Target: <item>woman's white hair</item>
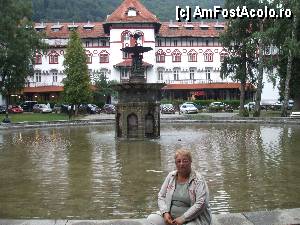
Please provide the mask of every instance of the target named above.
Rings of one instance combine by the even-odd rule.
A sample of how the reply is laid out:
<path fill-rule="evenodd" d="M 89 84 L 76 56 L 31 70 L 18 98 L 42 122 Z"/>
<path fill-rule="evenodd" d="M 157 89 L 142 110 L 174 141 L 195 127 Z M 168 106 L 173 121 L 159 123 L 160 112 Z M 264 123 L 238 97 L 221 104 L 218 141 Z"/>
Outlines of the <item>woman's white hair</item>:
<path fill-rule="evenodd" d="M 175 158 L 176 161 L 176 159 L 179 155 L 188 157 L 189 160 L 192 161 L 192 156 L 190 151 L 182 148 L 177 150 L 176 150 L 174 158 Z"/>

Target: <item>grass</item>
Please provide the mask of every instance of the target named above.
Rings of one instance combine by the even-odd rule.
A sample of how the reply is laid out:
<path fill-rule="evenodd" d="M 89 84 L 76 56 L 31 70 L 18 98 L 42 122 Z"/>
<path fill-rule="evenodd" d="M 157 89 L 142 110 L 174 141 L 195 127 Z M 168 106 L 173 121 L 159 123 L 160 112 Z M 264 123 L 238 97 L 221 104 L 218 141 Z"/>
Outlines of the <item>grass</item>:
<path fill-rule="evenodd" d="M 204 115 L 200 113 L 196 114 L 187 114 L 183 115 L 188 119 L 193 120 L 203 120 L 210 119 L 213 117 L 209 115 Z"/>
<path fill-rule="evenodd" d="M 20 114 L 9 114 L 9 119 L 10 117 L 11 122 L 15 123 L 16 122 L 27 122 L 46 121 L 67 120 L 69 120 L 69 118 L 67 114 L 62 114 L 64 113 L 59 114 L 51 113 L 44 114 L 40 113 L 22 113 Z M 5 114 L 1 114 L 0 117 L 0 123 L 5 118 Z M 73 119 L 80 119 L 83 117 L 81 116 L 74 117 L 71 118 Z"/>

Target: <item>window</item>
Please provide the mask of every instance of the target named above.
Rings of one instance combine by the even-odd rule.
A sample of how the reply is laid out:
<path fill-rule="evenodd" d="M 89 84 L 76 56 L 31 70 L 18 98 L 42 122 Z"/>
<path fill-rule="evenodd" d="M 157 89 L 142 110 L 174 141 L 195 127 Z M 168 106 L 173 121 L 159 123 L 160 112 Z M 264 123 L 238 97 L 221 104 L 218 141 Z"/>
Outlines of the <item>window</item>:
<path fill-rule="evenodd" d="M 176 48 L 178 41 L 177 40 L 173 40 L 173 46 L 175 46 Z"/>
<path fill-rule="evenodd" d="M 174 80 L 179 80 L 179 69 L 174 69 L 173 73 L 174 75 Z"/>
<path fill-rule="evenodd" d="M 42 55 L 38 53 L 38 55 L 37 53 L 34 57 L 34 64 L 42 64 Z"/>
<path fill-rule="evenodd" d="M 52 51 L 48 54 L 49 58 L 49 64 L 58 64 L 58 58 L 59 54 L 55 51 L 54 50 Z"/>
<path fill-rule="evenodd" d="M 206 40 L 206 46 L 209 46 L 209 40 Z"/>
<path fill-rule="evenodd" d="M 137 11 L 133 8 L 129 8 L 127 14 L 129 17 L 133 17 L 137 16 Z"/>
<path fill-rule="evenodd" d="M 55 70 L 50 72 L 52 73 L 52 79 L 54 83 L 57 82 L 57 71 Z"/>
<path fill-rule="evenodd" d="M 41 82 L 41 71 L 36 71 L 35 74 L 35 80 L 37 83 Z"/>
<path fill-rule="evenodd" d="M 212 68 L 208 67 L 205 68 L 206 80 L 211 80 L 211 72 Z"/>
<path fill-rule="evenodd" d="M 129 59 L 130 58 L 130 54 L 126 52 L 123 52 L 123 59 Z"/>
<path fill-rule="evenodd" d="M 90 47 L 90 41 L 86 41 L 85 43 L 85 47 Z"/>
<path fill-rule="evenodd" d="M 92 53 L 88 53 L 87 55 L 86 53 L 87 59 L 87 64 L 92 64 Z"/>
<path fill-rule="evenodd" d="M 176 50 L 173 51 L 172 56 L 172 61 L 175 62 L 181 62 L 181 52 L 180 51 L 176 49 Z"/>
<path fill-rule="evenodd" d="M 163 80 L 163 71 L 159 70 L 161 71 L 158 71 L 158 80 Z"/>
<path fill-rule="evenodd" d="M 103 40 L 101 40 L 101 46 L 107 46 L 107 41 Z"/>
<path fill-rule="evenodd" d="M 160 63 L 164 63 L 165 61 L 165 51 L 164 53 L 162 49 L 159 49 L 156 54 L 156 62 Z"/>
<path fill-rule="evenodd" d="M 128 79 L 129 77 L 129 68 L 121 68 L 120 72 L 121 74 L 121 79 Z"/>
<path fill-rule="evenodd" d="M 194 68 L 190 68 L 190 79 L 193 80 L 194 80 L 195 69 Z"/>
<path fill-rule="evenodd" d="M 157 41 L 157 46 L 162 46 L 162 41 L 163 40 L 159 39 Z"/>
<path fill-rule="evenodd" d="M 191 62 L 197 62 L 197 52 L 195 50 L 191 50 L 190 52 L 189 50 L 188 57 L 188 61 Z"/>
<path fill-rule="evenodd" d="M 223 62 L 225 57 L 228 57 L 228 53 L 226 52 L 221 52 L 220 55 L 220 62 Z"/>
<path fill-rule="evenodd" d="M 100 63 L 109 63 L 109 53 L 106 51 L 101 51 L 99 55 L 100 61 Z"/>
<path fill-rule="evenodd" d="M 161 54 L 163 55 L 159 54 L 157 54 L 156 57 L 156 62 L 159 63 L 164 63 L 165 61 L 165 55 Z"/>
<path fill-rule="evenodd" d="M 213 62 L 213 52 L 209 49 L 205 51 L 204 54 L 204 62 Z"/>
<path fill-rule="evenodd" d="M 194 40 L 189 40 L 189 46 L 194 46 Z"/>

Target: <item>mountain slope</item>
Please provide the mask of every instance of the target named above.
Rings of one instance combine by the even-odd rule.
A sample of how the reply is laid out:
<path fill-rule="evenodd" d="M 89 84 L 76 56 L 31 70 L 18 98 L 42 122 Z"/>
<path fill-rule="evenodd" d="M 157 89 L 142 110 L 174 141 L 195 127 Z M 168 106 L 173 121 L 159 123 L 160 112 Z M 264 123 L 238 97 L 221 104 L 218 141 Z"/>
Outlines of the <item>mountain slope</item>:
<path fill-rule="evenodd" d="M 71 22 L 98 21 L 104 21 L 107 15 L 111 14 L 120 4 L 123 0 L 32 0 L 33 6 L 34 17 L 33 18 L 35 22 L 48 21 L 54 22 L 61 21 Z M 187 5 L 192 7 L 198 5 L 203 8 L 211 8 L 215 5 L 223 6 L 224 0 L 153 0 L 141 0 L 142 3 L 162 21 L 167 21 L 171 20 L 175 21 L 175 11 L 176 5 L 183 7 Z"/>

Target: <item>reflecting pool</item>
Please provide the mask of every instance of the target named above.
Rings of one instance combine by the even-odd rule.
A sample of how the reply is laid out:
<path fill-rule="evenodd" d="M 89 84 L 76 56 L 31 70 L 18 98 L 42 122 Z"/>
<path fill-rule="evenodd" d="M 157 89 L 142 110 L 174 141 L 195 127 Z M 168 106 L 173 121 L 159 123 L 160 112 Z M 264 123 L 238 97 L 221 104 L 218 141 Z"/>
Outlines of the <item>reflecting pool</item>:
<path fill-rule="evenodd" d="M 114 125 L 109 125 L 82 127 L 73 127 L 0 131 L 0 218 L 43 218 L 96 219 L 143 218 L 153 211 L 157 210 L 157 193 L 167 173 L 175 168 L 173 156 L 176 148 L 186 147 L 192 151 L 193 159 L 193 167 L 201 172 L 205 177 L 210 189 L 210 200 L 214 214 L 231 212 L 252 211 L 281 208 L 291 208 L 300 207 L 300 127 L 291 125 L 228 124 L 161 124 L 161 139 L 144 141 L 116 141 L 114 137 Z"/>

